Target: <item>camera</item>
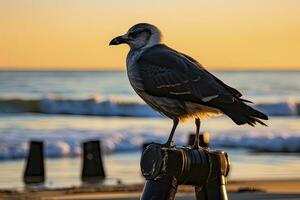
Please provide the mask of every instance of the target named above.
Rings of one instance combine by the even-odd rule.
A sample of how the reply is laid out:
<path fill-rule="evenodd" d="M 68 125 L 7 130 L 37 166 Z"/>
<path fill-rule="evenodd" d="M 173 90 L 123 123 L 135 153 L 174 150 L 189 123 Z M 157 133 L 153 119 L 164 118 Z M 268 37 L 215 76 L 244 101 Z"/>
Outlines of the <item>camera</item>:
<path fill-rule="evenodd" d="M 147 146 L 142 155 L 141 164 L 142 175 L 146 178 L 146 181 L 141 199 L 146 200 L 154 199 L 161 200 L 170 200 L 175 198 L 178 185 L 190 185 L 195 186 L 195 191 L 197 199 L 214 200 L 227 200 L 226 183 L 226 178 L 229 172 L 230 166 L 228 155 L 224 151 L 212 150 L 205 148 L 194 149 L 190 147 L 186 147 L 176 146 L 167 148 L 160 144 L 156 143 L 152 143 Z"/>

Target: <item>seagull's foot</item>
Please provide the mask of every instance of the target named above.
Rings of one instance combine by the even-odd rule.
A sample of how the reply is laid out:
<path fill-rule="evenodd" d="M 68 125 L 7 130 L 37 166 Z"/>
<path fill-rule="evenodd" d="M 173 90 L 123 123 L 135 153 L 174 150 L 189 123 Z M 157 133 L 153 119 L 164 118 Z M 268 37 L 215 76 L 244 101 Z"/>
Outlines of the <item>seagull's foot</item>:
<path fill-rule="evenodd" d="M 198 150 L 202 148 L 199 144 L 193 144 L 192 149 L 197 150 Z"/>
<path fill-rule="evenodd" d="M 198 132 L 195 136 L 194 144 L 191 146 L 191 148 L 197 150 L 201 148 L 202 148 L 199 143 L 199 134 Z"/>
<path fill-rule="evenodd" d="M 201 148 L 201 146 L 199 144 L 199 134 L 196 134 L 195 136 L 195 140 L 193 146 L 192 144 L 191 148 L 197 150 Z"/>

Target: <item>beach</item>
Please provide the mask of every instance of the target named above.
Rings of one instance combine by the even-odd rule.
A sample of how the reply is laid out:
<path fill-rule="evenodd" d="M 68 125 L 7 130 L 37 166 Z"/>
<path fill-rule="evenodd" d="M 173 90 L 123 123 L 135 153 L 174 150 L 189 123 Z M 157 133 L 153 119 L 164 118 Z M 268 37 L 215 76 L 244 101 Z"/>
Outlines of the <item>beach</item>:
<path fill-rule="evenodd" d="M 143 184 L 132 184 L 128 185 L 83 187 L 78 187 L 54 189 L 29 189 L 10 191 L 0 191 L 0 199 L 30 199 L 53 200 L 84 200 L 82 199 L 91 200 L 97 200 L 95 199 L 104 200 L 138 200 L 142 192 Z M 228 196 L 230 200 L 244 199 L 242 200 L 266 199 L 266 200 L 270 199 L 293 200 L 300 199 L 300 179 L 295 180 L 271 180 L 241 181 L 229 182 L 227 185 Z M 180 186 L 175 199 L 186 200 L 195 199 L 193 187 L 189 186 Z"/>
<path fill-rule="evenodd" d="M 171 121 L 153 111 L 139 99 L 129 85 L 125 72 L 1 72 L 0 81 L 4 85 L 0 89 L 0 186 L 2 198 L 14 198 L 25 199 L 28 194 L 30 198 L 57 199 L 100 199 L 119 198 L 136 199 L 141 193 L 144 181 L 140 173 L 139 163 L 143 144 L 149 142 L 165 142 L 171 127 Z M 210 133 L 210 148 L 225 150 L 229 155 L 231 166 L 228 188 L 230 197 L 240 199 L 235 195 L 257 195 L 262 195 L 260 199 L 266 199 L 265 195 L 273 193 L 287 195 L 286 199 L 298 199 L 293 195 L 298 193 L 300 174 L 299 166 L 300 138 L 299 109 L 299 72 L 249 71 L 222 71 L 216 73 L 221 79 L 238 88 L 244 94 L 246 99 L 254 100 L 257 109 L 264 111 L 270 116 L 268 127 L 258 126 L 254 128 L 247 126 L 237 126 L 225 116 L 202 121 L 201 131 Z M 101 146 L 104 162 L 104 166 L 107 176 L 102 185 L 90 187 L 83 186 L 80 179 L 82 167 L 82 142 L 97 140 L 101 141 Z M 31 140 L 44 142 L 45 168 L 45 181 L 42 187 L 28 189 L 22 180 L 29 146 Z M 189 135 L 195 131 L 193 120 L 180 123 L 174 138 L 176 145 L 187 145 Z M 189 199 L 193 195 L 192 188 L 180 188 L 178 194 L 184 199 Z M 259 188 L 260 193 L 236 193 L 240 188 Z M 285 78 L 285 82 L 273 87 L 279 78 Z M 256 83 L 260 83 L 265 87 L 258 87 Z"/>

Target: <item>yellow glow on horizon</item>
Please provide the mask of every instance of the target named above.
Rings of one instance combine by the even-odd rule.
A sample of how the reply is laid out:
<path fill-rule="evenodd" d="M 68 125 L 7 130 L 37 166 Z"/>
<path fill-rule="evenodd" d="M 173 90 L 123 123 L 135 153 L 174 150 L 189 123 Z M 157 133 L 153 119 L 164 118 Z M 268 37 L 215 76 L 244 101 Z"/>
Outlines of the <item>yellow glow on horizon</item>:
<path fill-rule="evenodd" d="M 294 0 L 250 0 L 240 1 L 236 0 L 196 1 L 151 1 L 147 2 L 134 0 L 121 1 L 117 0 L 108 1 L 53 0 L 43 1 L 29 0 L 25 1 L 11 0 L 2 0 L 0 4 L 0 69 L 54 69 L 65 69 L 93 70 L 97 69 L 114 70 L 124 69 L 128 47 L 124 46 L 112 47 L 108 46 L 109 41 L 114 37 L 126 32 L 129 27 L 140 22 L 147 22 L 155 24 L 162 30 L 166 44 L 195 58 L 209 69 L 287 69 L 300 70 L 300 1 Z"/>

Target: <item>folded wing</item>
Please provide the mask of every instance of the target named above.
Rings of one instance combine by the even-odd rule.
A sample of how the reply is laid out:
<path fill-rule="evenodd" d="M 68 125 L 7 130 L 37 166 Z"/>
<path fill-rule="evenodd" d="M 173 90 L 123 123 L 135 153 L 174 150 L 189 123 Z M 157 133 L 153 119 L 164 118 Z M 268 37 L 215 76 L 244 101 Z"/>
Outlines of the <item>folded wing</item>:
<path fill-rule="evenodd" d="M 145 91 L 155 96 L 160 96 L 186 100 L 199 103 L 203 102 L 207 102 L 213 99 L 217 99 L 220 101 L 229 103 L 234 101 L 233 96 L 239 97 L 240 93 L 233 95 L 224 85 L 220 84 L 221 81 L 217 79 L 211 74 L 205 70 L 202 66 L 189 58 L 164 45 L 157 45 L 145 51 L 138 60 L 140 73 L 143 79 Z"/>
<path fill-rule="evenodd" d="M 266 125 L 257 118 L 268 119 L 266 115 L 256 110 L 242 102 L 251 102 L 240 98 L 242 95 L 239 91 L 227 85 L 210 73 L 200 64 L 192 58 L 184 54 L 178 52 L 162 44 L 151 47 L 144 52 L 143 52 L 138 61 L 139 72 L 143 80 L 144 90 L 151 95 L 156 96 L 174 98 L 184 101 L 189 101 L 209 106 L 220 110 L 230 117 L 236 124 L 243 124 L 247 123 L 253 125 L 257 122 Z"/>

